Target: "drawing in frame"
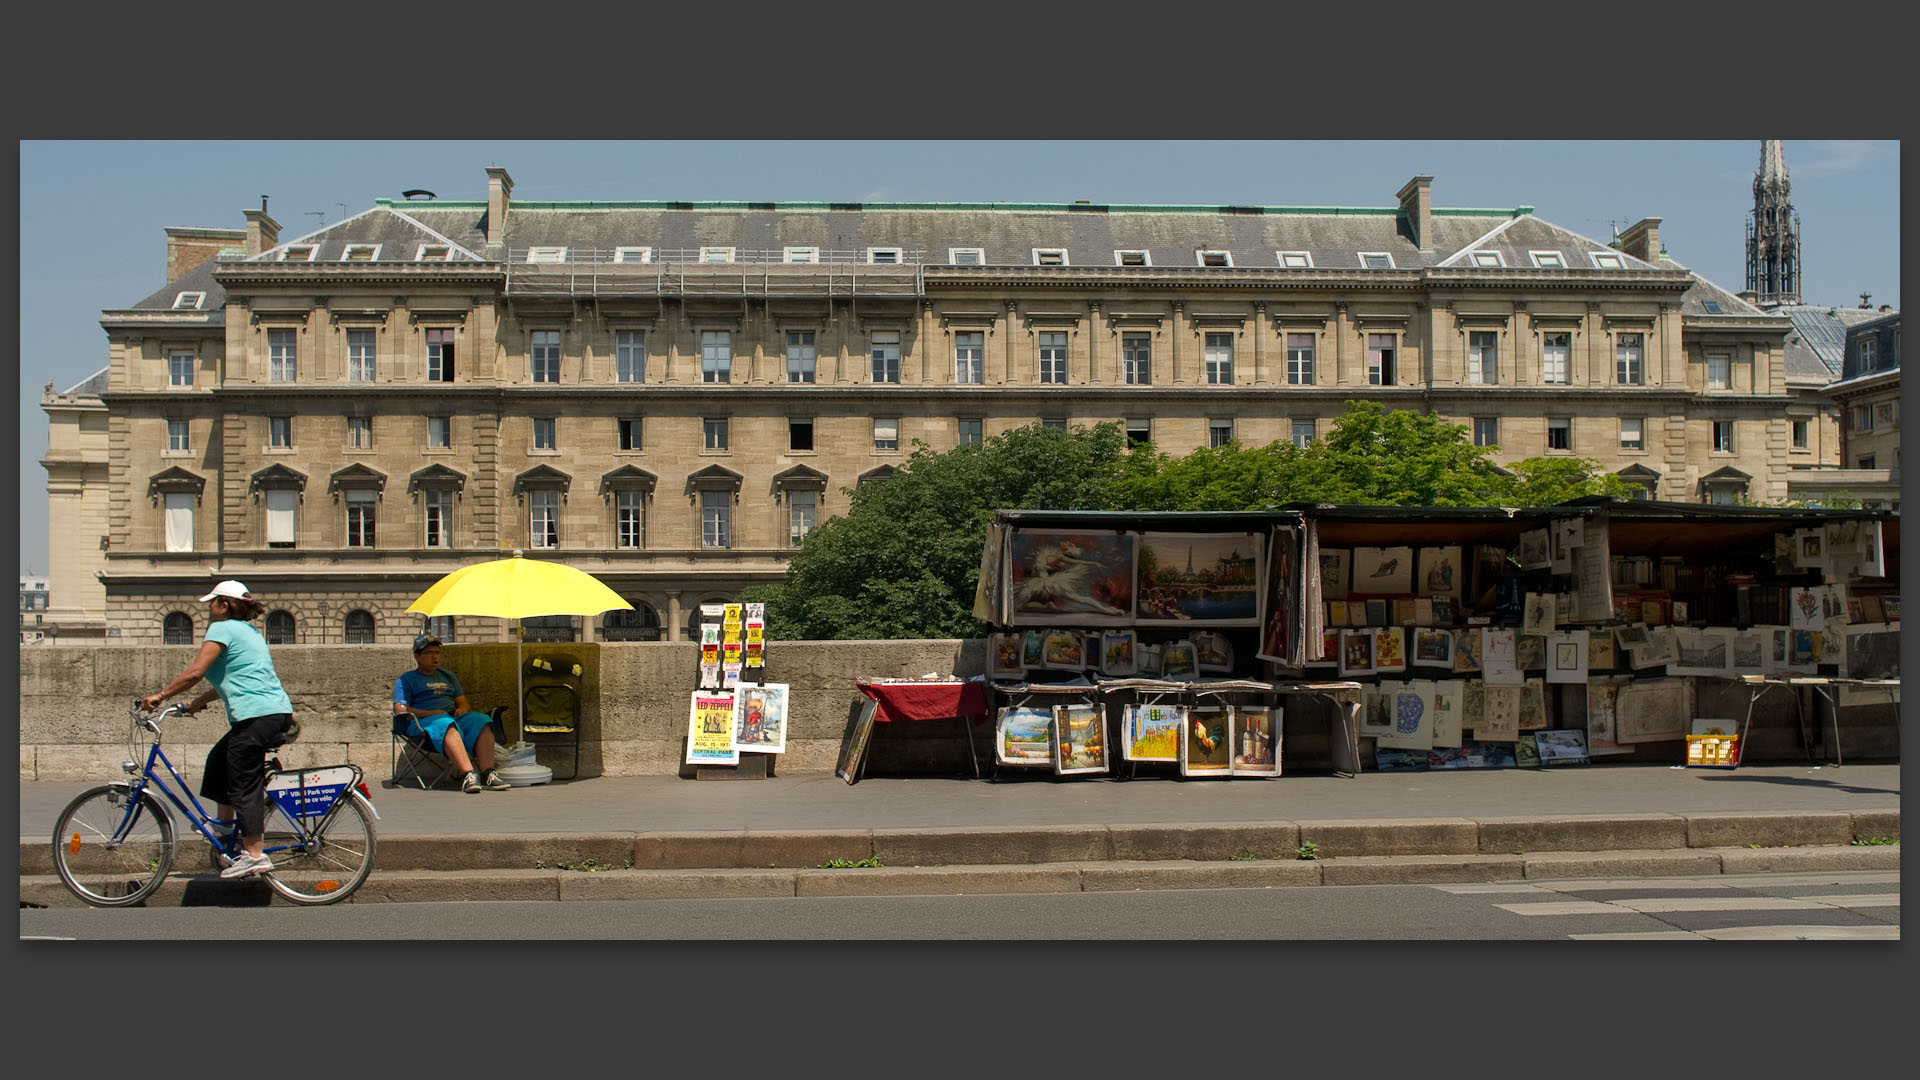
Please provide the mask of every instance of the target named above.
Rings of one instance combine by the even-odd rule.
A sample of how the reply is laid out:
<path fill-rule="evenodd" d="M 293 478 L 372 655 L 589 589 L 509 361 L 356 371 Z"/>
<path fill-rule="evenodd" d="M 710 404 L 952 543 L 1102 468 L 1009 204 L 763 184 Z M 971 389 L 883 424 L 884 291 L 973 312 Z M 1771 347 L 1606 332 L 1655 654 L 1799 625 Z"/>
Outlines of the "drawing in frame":
<path fill-rule="evenodd" d="M 1675 660 L 1667 665 L 1668 674 L 1678 676 L 1727 677 L 1731 674 L 1730 655 L 1730 631 L 1723 628 L 1699 628 L 1680 626 L 1673 630 L 1678 654 Z"/>
<path fill-rule="evenodd" d="M 1048 708 L 1020 706 L 1000 708 L 997 719 L 995 746 L 996 760 L 999 764 L 1013 766 L 1050 766 L 1053 761 L 1052 713 Z"/>
<path fill-rule="evenodd" d="M 992 678 L 1024 678 L 1027 669 L 1023 660 L 1024 646 L 1024 634 L 1016 633 L 992 633 L 989 638 L 991 672 Z"/>
<path fill-rule="evenodd" d="M 1103 774 L 1108 772 L 1104 708 L 1091 702 L 1054 706 L 1052 761 L 1055 773 L 1059 775 Z"/>
<path fill-rule="evenodd" d="M 1621 685 L 1615 700 L 1615 742 L 1622 744 L 1658 741 L 1683 741 L 1693 710 L 1693 680 L 1685 678 L 1655 678 L 1626 681 Z"/>
<path fill-rule="evenodd" d="M 1459 546 L 1421 547 L 1418 558 L 1418 577 L 1414 591 L 1423 596 L 1445 595 L 1451 598 L 1458 598 L 1462 595 L 1464 574 L 1461 562 L 1461 550 Z"/>
<path fill-rule="evenodd" d="M 1142 626 L 1260 626 L 1265 581 L 1264 536 L 1260 533 L 1147 533 L 1141 535 L 1136 557 L 1138 578 L 1134 624 Z"/>
<path fill-rule="evenodd" d="M 737 750 L 764 753 L 784 753 L 786 749 L 789 707 L 789 685 L 769 683 L 765 684 L 741 684 L 734 693 L 733 740 Z"/>
<path fill-rule="evenodd" d="M 1279 706 L 1257 705 L 1236 705 L 1231 708 L 1231 743 L 1232 749 L 1231 772 L 1236 777 L 1277 777 L 1281 775 L 1282 724 L 1283 712 Z"/>
<path fill-rule="evenodd" d="M 1476 626 L 1453 629 L 1454 643 L 1452 671 L 1463 674 L 1481 671 L 1482 628 Z"/>
<path fill-rule="evenodd" d="M 1087 665 L 1085 637 L 1078 631 L 1060 628 L 1046 630 L 1043 657 L 1043 666 L 1048 669 L 1063 670 L 1084 670 Z"/>
<path fill-rule="evenodd" d="M 1106 675 L 1116 677 L 1126 677 L 1136 675 L 1138 668 L 1136 657 L 1137 635 L 1133 630 L 1107 630 L 1100 633 L 1101 648 L 1099 670 Z"/>
<path fill-rule="evenodd" d="M 734 707 L 734 690 L 707 690 L 691 692 L 687 749 L 684 763 L 691 765 L 738 765 L 740 752 L 733 743 L 732 722 Z"/>
<path fill-rule="evenodd" d="M 1407 666 L 1406 629 L 1402 627 L 1391 627 L 1375 628 L 1374 663 L 1376 672 L 1393 673 L 1405 671 Z"/>
<path fill-rule="evenodd" d="M 1168 680 L 1180 680 L 1189 681 L 1197 678 L 1199 674 L 1196 649 L 1190 640 L 1184 639 L 1165 643 L 1162 650 L 1161 677 Z"/>
<path fill-rule="evenodd" d="M 1190 631 L 1188 638 L 1194 645 L 1197 671 L 1201 673 L 1231 673 L 1235 666 L 1235 654 L 1233 644 L 1226 634 L 1217 631 L 1203 630 Z"/>
<path fill-rule="evenodd" d="M 1223 706 L 1190 706 L 1180 741 L 1180 772 L 1184 777 L 1231 777 L 1230 708 Z"/>
<path fill-rule="evenodd" d="M 1583 685 L 1587 682 L 1589 671 L 1589 636 L 1585 630 L 1579 629 L 1571 632 L 1550 634 L 1543 640 L 1546 659 L 1546 681 L 1550 683 L 1577 683 Z"/>
<path fill-rule="evenodd" d="M 1338 674 L 1345 676 L 1375 673 L 1374 658 L 1374 633 L 1371 628 L 1341 630 Z"/>
<path fill-rule="evenodd" d="M 1179 744 L 1186 721 L 1186 706 L 1175 704 L 1135 704 L 1126 706 L 1122 716 L 1122 734 L 1121 743 L 1124 759 L 1129 761 L 1174 762 L 1179 761 Z"/>
<path fill-rule="evenodd" d="M 1446 628 L 1429 628 L 1423 627 L 1414 629 L 1412 661 L 1415 666 L 1436 667 L 1451 670 L 1453 665 L 1454 632 Z"/>
<path fill-rule="evenodd" d="M 1137 534 L 1049 529 L 1011 529 L 1007 539 L 1007 556 L 1003 561 L 1008 622 L 1013 625 L 1063 625 L 1124 626 L 1133 621 Z"/>
<path fill-rule="evenodd" d="M 1390 547 L 1354 547 L 1351 592 L 1363 595 L 1409 595 L 1413 593 L 1415 573 L 1413 549 L 1409 546 Z"/>
<path fill-rule="evenodd" d="M 1350 549 L 1338 548 L 1320 548 L 1319 553 L 1319 562 L 1321 574 L 1321 595 L 1324 600 L 1344 600 L 1348 597 L 1352 553 Z"/>

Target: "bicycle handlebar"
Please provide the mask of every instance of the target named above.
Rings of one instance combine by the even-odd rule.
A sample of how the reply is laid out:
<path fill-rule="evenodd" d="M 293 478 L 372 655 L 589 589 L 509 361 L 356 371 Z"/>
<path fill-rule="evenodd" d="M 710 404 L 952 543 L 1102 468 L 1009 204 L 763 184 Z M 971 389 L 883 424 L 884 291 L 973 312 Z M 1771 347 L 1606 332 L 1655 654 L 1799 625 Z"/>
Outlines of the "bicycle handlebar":
<path fill-rule="evenodd" d="M 142 726 L 152 731 L 159 732 L 158 723 L 170 716 L 186 714 L 184 706 L 179 704 L 166 705 L 157 711 L 150 714 L 141 707 L 139 699 L 136 699 L 131 710 L 134 719 Z"/>

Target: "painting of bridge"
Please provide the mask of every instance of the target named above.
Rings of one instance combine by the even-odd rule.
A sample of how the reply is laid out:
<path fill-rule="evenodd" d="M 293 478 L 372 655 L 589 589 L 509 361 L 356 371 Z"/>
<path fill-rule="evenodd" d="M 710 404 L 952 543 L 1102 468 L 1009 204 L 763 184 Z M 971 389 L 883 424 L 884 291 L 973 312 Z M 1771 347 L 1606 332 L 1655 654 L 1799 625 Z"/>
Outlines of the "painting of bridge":
<path fill-rule="evenodd" d="M 1136 624 L 1179 626 L 1198 623 L 1221 626 L 1259 626 L 1264 562 L 1262 555 L 1264 537 L 1257 532 L 1192 534 L 1144 533 L 1137 553 Z"/>

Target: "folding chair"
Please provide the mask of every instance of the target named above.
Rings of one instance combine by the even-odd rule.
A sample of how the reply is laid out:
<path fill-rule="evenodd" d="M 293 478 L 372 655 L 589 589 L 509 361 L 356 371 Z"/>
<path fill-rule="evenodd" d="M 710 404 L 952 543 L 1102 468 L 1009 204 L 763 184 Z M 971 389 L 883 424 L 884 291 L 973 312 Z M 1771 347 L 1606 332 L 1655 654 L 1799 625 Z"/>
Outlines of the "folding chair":
<path fill-rule="evenodd" d="M 577 688 L 556 672 L 571 670 L 575 661 L 570 657 L 536 657 L 527 664 L 525 676 L 527 684 L 523 693 L 521 730 L 524 736 L 551 734 L 571 735 L 573 750 L 573 770 L 566 779 L 577 778 L 580 734 L 580 707 Z"/>
<path fill-rule="evenodd" d="M 453 775 L 452 763 L 446 758 L 443 748 L 435 745 L 423 734 L 410 733 L 412 720 L 410 716 L 396 715 L 392 717 L 392 779 L 397 786 L 410 777 L 424 790 L 434 789 Z M 496 706 L 490 713 L 497 746 L 505 746 L 502 719 L 507 706 Z M 436 773 L 430 784 L 421 773 L 421 766 L 431 767 Z"/>

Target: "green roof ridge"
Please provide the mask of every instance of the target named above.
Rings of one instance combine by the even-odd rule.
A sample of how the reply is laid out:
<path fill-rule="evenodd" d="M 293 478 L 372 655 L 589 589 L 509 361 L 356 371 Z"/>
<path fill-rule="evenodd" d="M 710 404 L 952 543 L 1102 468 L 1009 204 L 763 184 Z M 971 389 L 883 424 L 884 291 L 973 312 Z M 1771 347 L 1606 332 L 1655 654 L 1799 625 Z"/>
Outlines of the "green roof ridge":
<path fill-rule="evenodd" d="M 513 210 L 544 211 L 614 210 L 660 210 L 677 209 L 731 211 L 770 208 L 775 211 L 829 211 L 856 207 L 862 211 L 1018 212 L 1068 212 L 1087 204 L 1020 202 L 901 202 L 706 200 L 518 200 L 510 203 Z M 1109 213 L 1219 214 L 1255 209 L 1266 215 L 1397 215 L 1403 212 L 1400 207 L 1258 206 L 1239 204 L 1168 204 L 1094 203 Z M 486 209 L 486 201 L 416 201 L 379 198 L 374 205 L 389 208 L 442 209 Z M 1512 217 L 1534 212 L 1532 206 L 1512 208 L 1433 208 L 1430 212 L 1436 216 Z"/>

